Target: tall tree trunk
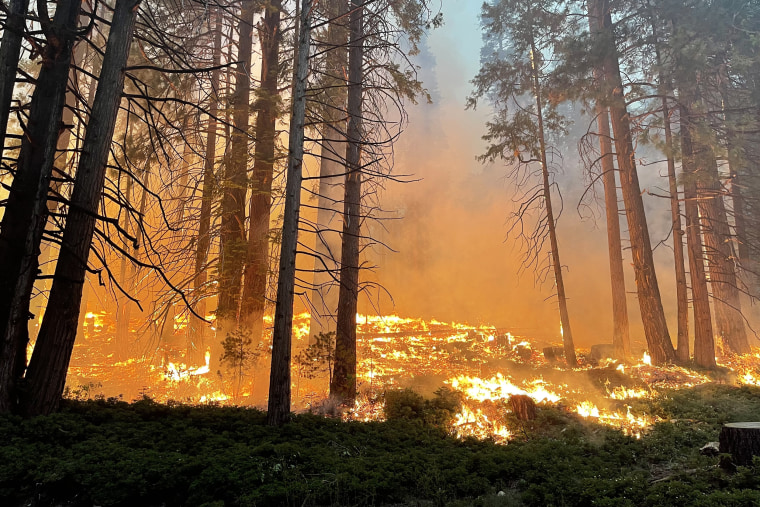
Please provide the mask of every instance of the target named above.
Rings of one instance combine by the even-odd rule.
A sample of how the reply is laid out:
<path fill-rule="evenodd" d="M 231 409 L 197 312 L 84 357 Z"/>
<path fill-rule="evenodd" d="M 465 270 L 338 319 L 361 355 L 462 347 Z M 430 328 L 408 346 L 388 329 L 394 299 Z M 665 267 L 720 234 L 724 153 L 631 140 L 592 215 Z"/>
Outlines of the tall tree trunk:
<path fill-rule="evenodd" d="M 214 169 L 216 159 L 218 100 L 221 72 L 218 68 L 221 62 L 221 47 L 222 25 L 220 12 L 217 8 L 214 14 L 213 64 L 215 68 L 211 75 L 211 91 L 209 96 L 208 117 L 200 213 L 194 264 L 193 292 L 196 303 L 196 314 L 206 317 L 206 304 L 207 290 L 206 286 L 208 279 L 207 265 L 211 241 L 210 233 L 211 229 L 211 218 L 215 184 Z M 204 356 L 205 350 L 205 332 L 207 324 L 194 315 L 190 315 L 187 349 L 188 359 L 196 360 Z"/>
<path fill-rule="evenodd" d="M 334 366 L 330 390 L 331 397 L 349 406 L 353 406 L 356 396 L 357 383 L 356 374 L 356 319 L 359 287 L 360 239 L 362 183 L 361 147 L 363 140 L 362 109 L 363 83 L 364 32 L 363 21 L 363 0 L 352 0 L 349 21 L 348 99 L 347 107 L 348 113 L 346 163 L 346 172 L 344 188 L 344 205 L 340 279 Z"/>
<path fill-rule="evenodd" d="M 341 242 L 343 189 L 346 154 L 346 85 L 345 70 L 348 66 L 348 27 L 345 19 L 348 5 L 345 0 L 333 0 L 325 3 L 326 15 L 331 21 L 327 31 L 325 73 L 318 99 L 323 103 L 323 119 L 317 209 L 314 274 L 312 282 L 310 332 L 311 340 L 320 333 L 336 332 L 336 317 L 339 295 L 339 285 L 335 283 L 339 273 Z"/>
<path fill-rule="evenodd" d="M 312 0 L 302 0 L 299 25 L 298 54 L 294 71 L 294 89 L 289 138 L 289 152 L 279 272 L 273 334 L 267 421 L 269 425 L 281 425 L 287 421 L 290 413 L 291 393 L 291 360 L 293 308 L 295 285 L 295 275 L 304 150 L 305 111 L 311 29 Z"/>
<path fill-rule="evenodd" d="M 241 318 L 246 327 L 251 328 L 253 341 L 257 341 L 261 338 L 266 301 L 267 285 L 269 266 L 269 241 L 272 183 L 274 175 L 277 109 L 279 103 L 278 80 L 280 66 L 279 51 L 281 40 L 280 20 L 281 14 L 281 0 L 272 0 L 265 8 L 263 23 L 259 30 L 262 52 L 261 84 L 255 108 L 257 112 L 256 125 L 256 146 L 251 190 L 249 239 L 241 311 Z"/>
<path fill-rule="evenodd" d="M 683 237 L 684 233 L 681 222 L 681 212 L 679 200 L 678 185 L 676 174 L 673 143 L 670 119 L 670 111 L 668 105 L 667 98 L 663 95 L 663 114 L 667 159 L 671 209 L 672 231 L 674 246 L 674 256 L 676 283 L 677 311 L 677 345 L 676 354 L 679 361 L 684 363 L 688 361 L 690 356 L 688 324 L 688 290 L 686 276 Z"/>
<path fill-rule="evenodd" d="M 694 128 L 691 122 L 690 110 L 682 103 L 680 107 L 682 161 L 683 165 L 686 230 L 693 303 L 694 321 L 695 325 L 694 358 L 697 364 L 704 367 L 711 368 L 715 366 L 715 356 L 712 323 L 703 253 L 703 249 L 698 205 L 697 182 L 698 176 L 695 161 L 692 139 Z M 682 89 L 681 97 L 683 100 L 684 94 Z"/>
<path fill-rule="evenodd" d="M 602 178 L 604 190 L 611 285 L 613 316 L 613 345 L 615 357 L 623 362 L 630 357 L 631 353 L 628 317 L 623 262 L 618 199 L 608 109 L 597 103 L 596 107 L 601 159 Z"/>
<path fill-rule="evenodd" d="M 675 351 L 670 339 L 657 280 L 647 222 L 638 177 L 628 114 L 619 67 L 618 54 L 612 26 L 608 0 L 592 0 L 596 5 L 594 13 L 598 13 L 599 41 L 603 44 L 604 58 L 604 71 L 606 86 L 610 93 L 609 104 L 619 170 L 632 250 L 632 255 L 640 309 L 649 352 L 654 364 L 662 364 L 675 360 Z"/>
<path fill-rule="evenodd" d="M 252 55 L 252 30 L 256 4 L 255 0 L 242 0 L 237 59 L 239 63 L 235 75 L 235 92 L 232 98 L 234 130 L 232 132 L 229 162 L 225 167 L 222 190 L 221 241 L 220 254 L 219 303 L 217 313 L 218 327 L 228 330 L 229 326 L 237 324 L 241 293 L 241 284 L 244 262 L 246 255 L 245 204 L 247 189 L 247 174 L 250 106 L 250 75 Z"/>
<path fill-rule="evenodd" d="M 613 343 L 614 355 L 618 360 L 625 361 L 631 354 L 630 346 L 629 323 L 625 285 L 620 224 L 620 213 L 613 155 L 612 140 L 610 129 L 609 112 L 608 108 L 597 101 L 595 108 L 600 148 L 600 160 L 604 192 L 610 272 L 613 318 Z M 594 3 L 589 3 L 589 28 L 593 34 L 598 16 L 594 11 Z M 593 74 L 597 83 L 602 83 L 605 75 L 601 69 L 594 69 Z"/>
<path fill-rule="evenodd" d="M 684 363 L 688 361 L 690 356 L 689 345 L 688 320 L 688 290 L 686 276 L 683 240 L 684 232 L 682 228 L 677 178 L 676 174 L 674 149 L 668 100 L 668 96 L 672 91 L 672 85 L 663 72 L 663 64 L 661 56 L 656 16 L 650 12 L 656 64 L 659 69 L 658 74 L 658 87 L 662 99 L 663 121 L 665 137 L 665 147 L 667 162 L 670 197 L 674 260 L 676 284 L 677 314 L 677 342 L 676 355 L 679 361 Z M 646 5 L 651 9 L 649 0 Z"/>
<path fill-rule="evenodd" d="M 723 198 L 724 193 L 719 177 L 714 151 L 709 145 L 699 142 L 692 135 L 693 153 L 697 173 L 701 175 L 698 179 L 699 205 L 704 233 L 707 258 L 714 301 L 715 317 L 718 334 L 731 352 L 738 354 L 745 354 L 751 352 L 742 314 L 730 234 L 727 215 Z"/>
<path fill-rule="evenodd" d="M 4 150 L 5 139 L 18 66 L 22 39 L 25 28 L 25 17 L 27 13 L 29 0 L 11 0 L 3 32 L 2 42 L 0 42 L 0 161 Z"/>
<path fill-rule="evenodd" d="M 124 71 L 132 39 L 137 12 L 140 0 L 117 0 L 91 117 L 86 133 L 73 191 L 54 280 L 50 295 L 48 309 L 45 314 L 38 339 L 27 371 L 23 407 L 26 413 L 32 415 L 49 413 L 57 408 L 62 395 L 75 338 L 89 250 L 91 246 L 99 202 L 104 185 L 107 159 L 117 117 L 124 83 Z"/>
<path fill-rule="evenodd" d="M 21 377 L 25 366 L 30 300 L 33 284 L 38 272 L 38 258 L 41 239 L 48 216 L 47 202 L 66 94 L 66 90 L 81 0 L 64 0 L 59 3 L 53 20 L 41 19 L 47 42 L 42 55 L 42 64 L 33 95 L 27 130 L 23 138 L 16 173 L 12 183 L 0 229 L 0 338 L 0 412 L 11 410 L 15 380 Z"/>

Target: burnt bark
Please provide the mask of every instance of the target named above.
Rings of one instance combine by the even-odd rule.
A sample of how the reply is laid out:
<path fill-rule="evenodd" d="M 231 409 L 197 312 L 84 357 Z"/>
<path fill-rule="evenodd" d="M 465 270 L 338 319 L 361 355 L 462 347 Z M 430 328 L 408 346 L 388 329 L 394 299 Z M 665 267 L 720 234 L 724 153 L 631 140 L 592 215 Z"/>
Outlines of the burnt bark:
<path fill-rule="evenodd" d="M 61 120 L 66 98 L 66 91 L 81 0 L 64 0 L 58 4 L 54 18 L 40 20 L 47 40 L 43 50 L 41 68 L 33 95 L 29 119 L 23 139 L 16 171 L 10 190 L 0 230 L 0 354 L 0 413 L 12 409 L 16 381 L 22 376 L 26 365 L 26 348 L 28 341 L 28 324 L 31 292 L 38 272 L 40 244 L 48 216 L 48 193 L 55 160 L 57 141 L 62 127 Z"/>
<path fill-rule="evenodd" d="M 282 5 L 280 0 L 273 0 L 265 6 L 264 18 L 259 30 L 262 52 L 261 85 L 257 92 L 258 97 L 255 106 L 257 114 L 255 130 L 256 141 L 249 213 L 250 222 L 241 311 L 241 319 L 245 327 L 252 329 L 252 337 L 255 342 L 261 338 L 266 302 L 269 267 L 269 239 L 273 182 L 276 150 L 276 123 L 279 100 L 278 81 L 280 66 L 279 60 L 281 40 L 280 22 Z"/>
<path fill-rule="evenodd" d="M 356 396 L 356 319 L 359 287 L 361 206 L 362 183 L 361 157 L 363 133 L 362 117 L 364 44 L 363 35 L 363 0 L 352 0 L 349 19 L 348 101 L 347 105 L 348 117 L 347 129 L 346 172 L 344 187 L 344 204 L 339 297 L 337 312 L 337 325 L 334 368 L 330 389 L 330 396 L 340 402 L 352 407 Z"/>
<path fill-rule="evenodd" d="M 654 364 L 661 364 L 674 361 L 675 353 L 668 330 L 656 275 L 651 244 L 638 176 L 628 113 L 624 95 L 617 50 L 608 0 L 592 0 L 595 4 L 599 32 L 597 37 L 603 51 L 603 67 L 606 87 L 609 92 L 609 106 L 626 215 L 629 231 L 638 298 L 648 349 Z"/>
<path fill-rule="evenodd" d="M 117 0 L 90 121 L 86 133 L 73 191 L 54 280 L 50 293 L 48 307 L 41 326 L 40 333 L 25 378 L 26 384 L 22 402 L 24 412 L 29 415 L 45 414 L 56 410 L 62 395 L 75 338 L 87 265 L 87 258 L 93 236 L 98 205 L 103 190 L 107 159 L 119 108 L 124 81 L 124 71 L 131 43 L 140 0 Z"/>
<path fill-rule="evenodd" d="M 294 70 L 294 89 L 289 138 L 289 152 L 279 272 L 273 334 L 267 421 L 269 425 L 278 426 L 283 424 L 289 419 L 291 396 L 291 364 L 293 308 L 295 284 L 295 275 L 304 149 L 304 139 L 306 92 L 311 32 L 311 0 L 302 0 L 300 13 L 297 60 Z"/>

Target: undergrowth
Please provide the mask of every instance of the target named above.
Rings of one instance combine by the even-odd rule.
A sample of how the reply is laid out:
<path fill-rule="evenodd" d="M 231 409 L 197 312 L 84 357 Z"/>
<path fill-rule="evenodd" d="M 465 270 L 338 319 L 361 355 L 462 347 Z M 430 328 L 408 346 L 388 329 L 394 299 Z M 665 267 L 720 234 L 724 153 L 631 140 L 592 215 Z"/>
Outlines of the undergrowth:
<path fill-rule="evenodd" d="M 405 391 L 398 393 L 397 413 L 383 423 L 348 423 L 312 415 L 299 415 L 282 428 L 269 428 L 261 411 L 240 408 L 157 404 L 147 399 L 129 404 L 117 400 L 65 401 L 61 413 L 26 420 L 13 416 L 0 417 L 0 505 L 71 506 L 265 506 L 288 505 L 571 506 L 671 506 L 750 506 L 760 504 L 760 460 L 731 474 L 718 467 L 719 458 L 702 456 L 698 449 L 708 441 L 716 441 L 722 422 L 760 419 L 760 390 L 714 385 L 667 393 L 655 400 L 637 401 L 638 408 L 663 419 L 638 441 L 613 429 L 581 420 L 559 407 L 540 407 L 537 420 L 525 425 L 509 419 L 517 438 L 505 446 L 473 439 L 456 440 L 441 427 L 459 401 L 453 393 L 443 391 L 430 401 Z"/>

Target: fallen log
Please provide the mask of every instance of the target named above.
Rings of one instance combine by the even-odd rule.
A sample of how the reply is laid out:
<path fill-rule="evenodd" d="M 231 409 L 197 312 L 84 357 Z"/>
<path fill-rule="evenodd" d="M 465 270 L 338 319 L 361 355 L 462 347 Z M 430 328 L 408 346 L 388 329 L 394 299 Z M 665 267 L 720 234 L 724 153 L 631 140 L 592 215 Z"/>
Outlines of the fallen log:
<path fill-rule="evenodd" d="M 730 453 L 733 459 L 734 465 L 745 466 L 752 465 L 752 456 L 760 456 L 760 422 L 738 422 L 724 424 L 719 437 L 719 449 L 721 453 Z"/>

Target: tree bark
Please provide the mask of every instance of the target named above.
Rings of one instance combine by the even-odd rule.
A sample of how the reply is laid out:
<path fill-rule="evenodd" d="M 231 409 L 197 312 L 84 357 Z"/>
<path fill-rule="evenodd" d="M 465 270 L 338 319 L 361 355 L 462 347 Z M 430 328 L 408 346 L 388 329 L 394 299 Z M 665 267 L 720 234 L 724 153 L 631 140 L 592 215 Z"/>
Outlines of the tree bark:
<path fill-rule="evenodd" d="M 304 149 L 305 112 L 311 28 L 311 0 L 302 0 L 299 25 L 298 54 L 294 71 L 294 89 L 289 138 L 289 152 L 278 284 L 274 323 L 267 420 L 269 425 L 280 426 L 289 419 L 291 396 L 291 357 L 293 306 L 295 286 L 295 275 Z"/>
<path fill-rule="evenodd" d="M 64 0 L 58 4 L 53 20 L 43 19 L 42 23 L 47 42 L 42 55 L 42 64 L 33 95 L 27 130 L 23 138 L 16 173 L 11 186 L 0 230 L 0 350 L 0 412 L 10 411 L 12 407 L 16 380 L 22 376 L 26 364 L 26 348 L 28 341 L 28 324 L 31 292 L 38 270 L 40 244 L 48 216 L 47 201 L 66 96 L 66 91 L 81 0 Z"/>
<path fill-rule="evenodd" d="M 131 43 L 140 0 L 117 0 L 91 117 L 86 133 L 73 191 L 61 249 L 48 305 L 27 373 L 22 410 L 29 415 L 45 414 L 56 410 L 61 398 L 75 339 L 83 287 L 87 268 L 87 258 L 94 232 L 97 209 L 103 188 L 109 150 L 118 113 L 124 81 L 124 71 Z"/>
<path fill-rule="evenodd" d="M 697 176 L 693 150 L 693 143 L 692 138 L 694 127 L 691 123 L 691 119 L 687 105 L 681 104 L 680 109 L 681 131 L 681 146 L 684 177 L 684 191 L 687 244 L 692 292 L 693 308 L 695 328 L 694 351 L 694 359 L 698 365 L 712 369 L 716 364 L 715 359 L 712 323 L 703 253 L 702 236 L 697 197 Z M 684 96 L 683 89 L 681 95 L 682 100 Z"/>
<path fill-rule="evenodd" d="M 241 311 L 241 319 L 245 326 L 252 330 L 252 339 L 256 342 L 261 339 L 267 294 L 269 266 L 269 244 L 270 220 L 277 134 L 276 130 L 277 110 L 279 102 L 278 81 L 280 67 L 279 52 L 281 41 L 280 19 L 281 15 L 281 0 L 273 0 L 265 6 L 263 23 L 259 30 L 262 52 L 261 85 L 257 92 L 258 98 L 255 107 L 257 112 L 256 125 L 256 141 L 250 207 L 250 224 Z"/>
<path fill-rule="evenodd" d="M 310 332 L 312 341 L 317 334 L 336 332 L 336 318 L 339 295 L 339 286 L 336 282 L 340 269 L 341 236 L 346 152 L 346 112 L 347 102 L 345 70 L 348 66 L 348 26 L 345 20 L 348 4 L 345 0 L 333 0 L 326 3 L 327 17 L 331 20 L 327 35 L 325 77 L 317 99 L 322 101 L 324 123 L 322 133 L 317 209 L 314 273 L 312 282 Z"/>
<path fill-rule="evenodd" d="M 344 187 L 344 204 L 339 297 L 337 312 L 337 325 L 334 368 L 330 390 L 330 396 L 340 402 L 352 407 L 356 397 L 356 320 L 359 286 L 359 267 L 362 184 L 361 149 L 363 138 L 362 111 L 364 42 L 363 37 L 363 0 L 352 0 L 349 20 L 348 101 L 347 107 L 348 111 L 346 165 L 346 173 Z"/>
<path fill-rule="evenodd" d="M 619 67 L 618 54 L 612 26 L 608 0 L 593 0 L 596 4 L 595 12 L 598 13 L 599 41 L 603 44 L 604 56 L 604 71 L 606 86 L 610 92 L 609 104 L 622 191 L 625 204 L 632 250 L 632 255 L 640 309 L 649 352 L 654 364 L 661 364 L 673 361 L 675 357 L 675 351 L 670 339 L 657 280 L 647 222 L 638 177 L 628 114 Z"/>
<path fill-rule="evenodd" d="M 29 0 L 11 0 L 4 27 L 2 40 L 0 47 L 0 161 L 4 150 L 5 138 L 12 100 L 19 60 L 22 39 L 25 28 L 25 17 L 27 13 Z"/>
<path fill-rule="evenodd" d="M 597 105 L 597 119 L 600 145 L 602 177 L 604 189 L 610 272 L 613 314 L 613 339 L 614 355 L 618 360 L 625 361 L 631 354 L 630 346 L 629 325 L 626 296 L 619 214 L 618 199 L 608 112 L 606 108 Z"/>
<path fill-rule="evenodd" d="M 719 449 L 721 453 L 731 453 L 735 465 L 744 466 L 752 466 L 753 456 L 760 456 L 760 422 L 738 422 L 724 424 L 719 435 Z"/>
<path fill-rule="evenodd" d="M 226 330 L 231 323 L 237 324 L 241 295 L 241 285 L 243 269 L 246 253 L 245 204 L 247 189 L 247 178 L 250 102 L 250 75 L 252 56 L 252 32 L 256 3 L 252 0 L 243 0 L 239 25 L 238 66 L 235 75 L 235 91 L 232 99 L 234 128 L 231 135 L 230 156 L 225 168 L 222 184 L 222 209 L 220 239 L 219 298 L 217 313 L 217 326 Z"/>
<path fill-rule="evenodd" d="M 214 14 L 214 31 L 212 64 L 215 69 L 211 75 L 211 90 L 209 95 L 208 118 L 202 187 L 201 203 L 194 264 L 193 292 L 196 303 L 195 312 L 204 317 L 206 313 L 207 282 L 208 278 L 207 265 L 211 241 L 211 218 L 215 184 L 214 169 L 216 159 L 218 100 L 221 70 L 218 68 L 221 62 L 221 45 L 222 31 L 221 12 L 217 9 Z M 205 332 L 207 324 L 194 315 L 190 315 L 187 347 L 188 359 L 195 361 L 205 355 Z"/>
<path fill-rule="evenodd" d="M 610 272 L 613 318 L 613 337 L 614 357 L 621 361 L 625 361 L 631 354 L 630 346 L 629 323 L 623 264 L 622 246 L 620 226 L 620 214 L 613 156 L 612 141 L 608 108 L 597 101 L 595 107 L 600 148 L 600 160 L 604 192 Z M 589 27 L 593 34 L 595 29 L 594 24 L 598 16 L 593 10 L 595 4 L 589 3 Z M 601 69 L 594 69 L 593 74 L 597 83 L 602 83 L 605 75 Z"/>
<path fill-rule="evenodd" d="M 693 137 L 696 172 L 704 175 L 698 178 L 699 205 L 701 214 L 711 284 L 713 291 L 715 318 L 718 334 L 732 353 L 745 354 L 751 352 L 742 314 L 733 253 L 727 215 L 723 198 L 724 193 L 720 181 L 714 152 L 710 146 L 695 142 Z"/>

